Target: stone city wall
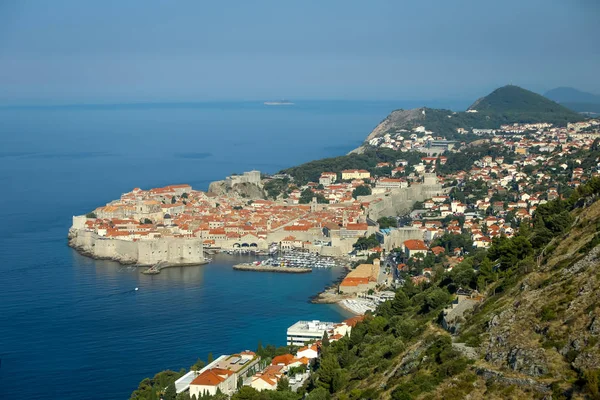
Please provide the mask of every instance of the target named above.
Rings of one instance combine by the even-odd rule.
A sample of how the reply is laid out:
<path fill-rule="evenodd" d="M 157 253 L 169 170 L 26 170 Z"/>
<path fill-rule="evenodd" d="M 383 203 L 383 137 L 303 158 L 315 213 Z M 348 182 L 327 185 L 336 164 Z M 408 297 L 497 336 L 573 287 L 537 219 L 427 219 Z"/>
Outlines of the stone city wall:
<path fill-rule="evenodd" d="M 162 261 L 172 264 L 199 264 L 205 262 L 203 251 L 202 240 L 198 238 L 161 238 L 150 240 L 141 240 L 135 241 L 101 237 L 93 232 L 72 228 L 69 233 L 69 245 L 85 255 L 99 259 L 109 259 L 127 264 L 152 265 Z"/>

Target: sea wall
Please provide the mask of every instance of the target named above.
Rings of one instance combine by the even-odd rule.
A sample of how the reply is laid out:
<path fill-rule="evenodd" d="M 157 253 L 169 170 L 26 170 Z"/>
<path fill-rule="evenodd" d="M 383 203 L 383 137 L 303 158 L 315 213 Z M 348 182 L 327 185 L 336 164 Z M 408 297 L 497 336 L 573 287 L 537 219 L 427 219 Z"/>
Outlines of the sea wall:
<path fill-rule="evenodd" d="M 198 264 L 205 262 L 201 239 L 173 238 L 162 238 L 151 240 L 145 240 L 133 241 L 101 237 L 93 232 L 72 228 L 69 232 L 69 245 L 83 254 L 93 258 L 102 259 L 110 259 L 126 264 L 152 265 L 162 261 L 177 265 Z"/>

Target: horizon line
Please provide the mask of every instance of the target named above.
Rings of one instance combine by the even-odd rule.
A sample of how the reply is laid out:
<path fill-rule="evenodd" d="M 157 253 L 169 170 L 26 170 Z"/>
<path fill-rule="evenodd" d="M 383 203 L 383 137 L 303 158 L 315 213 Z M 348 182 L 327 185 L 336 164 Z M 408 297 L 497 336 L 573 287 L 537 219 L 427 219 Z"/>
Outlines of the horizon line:
<path fill-rule="evenodd" d="M 276 100 L 198 100 L 188 101 L 169 100 L 165 101 L 143 101 L 121 102 L 106 102 L 74 103 L 44 104 L 37 103 L 25 104 L 0 104 L 0 110 L 27 109 L 53 109 L 76 108 L 110 108 L 121 107 L 130 108 L 175 106 L 180 107 L 203 105 L 245 104 L 252 105 L 265 105 L 263 103 Z M 457 98 L 445 99 L 436 98 L 428 99 L 337 99 L 333 98 L 321 99 L 305 99 L 292 100 L 293 105 L 312 102 L 347 102 L 378 103 L 401 102 L 433 102 L 437 103 L 452 102 L 467 102 L 473 100 Z"/>

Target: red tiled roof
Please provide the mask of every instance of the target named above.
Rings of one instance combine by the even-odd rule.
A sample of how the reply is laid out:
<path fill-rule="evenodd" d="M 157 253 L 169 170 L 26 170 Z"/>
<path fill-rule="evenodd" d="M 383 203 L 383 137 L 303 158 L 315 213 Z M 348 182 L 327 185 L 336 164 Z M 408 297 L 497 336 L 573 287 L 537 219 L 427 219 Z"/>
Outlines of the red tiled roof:
<path fill-rule="evenodd" d="M 407 240 L 404 242 L 404 246 L 409 250 L 415 251 L 416 250 L 428 250 L 428 248 L 422 240 L 410 239 L 412 240 Z"/>

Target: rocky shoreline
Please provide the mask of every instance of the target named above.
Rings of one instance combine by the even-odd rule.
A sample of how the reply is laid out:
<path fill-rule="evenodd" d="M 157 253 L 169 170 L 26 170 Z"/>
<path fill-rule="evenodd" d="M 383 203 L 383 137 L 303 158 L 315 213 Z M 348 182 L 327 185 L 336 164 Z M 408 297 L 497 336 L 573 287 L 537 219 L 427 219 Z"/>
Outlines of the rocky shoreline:
<path fill-rule="evenodd" d="M 74 239 L 69 235 L 68 246 L 77 251 L 80 255 L 96 260 L 104 260 L 113 261 L 117 262 L 122 265 L 126 265 L 138 267 L 148 267 L 152 265 L 150 264 L 143 265 L 135 262 L 135 260 L 119 258 L 117 257 L 103 257 L 95 255 L 94 253 L 88 250 L 83 246 L 76 244 Z"/>
<path fill-rule="evenodd" d="M 234 271 L 235 270 L 245 271 L 264 272 L 291 273 L 311 273 L 313 269 L 309 268 L 283 267 L 261 266 L 250 264 L 237 264 L 233 266 Z"/>
<path fill-rule="evenodd" d="M 310 302 L 314 304 L 334 304 L 339 302 L 350 297 L 347 295 L 342 295 L 338 294 L 338 289 L 339 285 L 345 277 L 345 273 L 343 276 L 338 277 L 338 279 L 331 284 L 322 291 L 310 299 Z"/>

